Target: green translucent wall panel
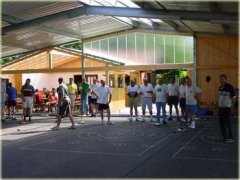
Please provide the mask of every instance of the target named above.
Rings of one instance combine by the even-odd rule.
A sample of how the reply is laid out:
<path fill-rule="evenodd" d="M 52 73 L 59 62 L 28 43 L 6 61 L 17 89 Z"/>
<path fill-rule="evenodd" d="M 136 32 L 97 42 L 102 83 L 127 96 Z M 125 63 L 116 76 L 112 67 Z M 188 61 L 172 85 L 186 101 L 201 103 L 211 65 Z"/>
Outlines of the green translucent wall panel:
<path fill-rule="evenodd" d="M 137 53 L 136 56 L 137 54 L 136 60 L 138 64 L 145 64 L 145 56 L 144 41 L 144 34 L 142 33 L 136 33 L 136 49 Z"/>
<path fill-rule="evenodd" d="M 163 64 L 164 62 L 164 35 L 162 35 L 156 34 L 155 37 L 155 63 L 158 64 Z"/>
<path fill-rule="evenodd" d="M 92 47 L 91 49 L 91 42 L 86 43 L 84 45 L 84 49 L 86 52 L 91 51 Z"/>
<path fill-rule="evenodd" d="M 101 40 L 100 43 L 100 49 L 101 51 L 99 52 L 105 56 L 109 55 L 108 54 L 108 39 L 103 39 L 105 40 Z"/>
<path fill-rule="evenodd" d="M 193 57 L 194 59 L 193 52 L 193 37 L 185 37 L 185 61 L 186 63 L 190 63 L 193 62 Z"/>
<path fill-rule="evenodd" d="M 117 38 L 109 38 L 109 55 L 112 56 L 117 57 Z"/>
<path fill-rule="evenodd" d="M 119 36 L 118 39 L 118 51 L 119 59 L 126 59 L 126 36 Z"/>
<path fill-rule="evenodd" d="M 96 42 L 92 42 L 92 51 L 93 51 L 97 53 L 101 52 L 100 51 L 100 45 L 99 41 L 94 41 Z"/>
<path fill-rule="evenodd" d="M 145 36 L 146 42 L 146 60 L 147 64 L 154 64 L 154 60 L 155 62 L 154 57 L 155 57 L 154 54 L 154 34 L 148 34 L 148 32 Z"/>
<path fill-rule="evenodd" d="M 172 36 L 165 36 L 165 63 L 174 63 L 174 37 Z"/>
<path fill-rule="evenodd" d="M 135 58 L 135 33 L 131 33 L 133 34 L 128 34 L 127 37 L 127 59 L 130 60 L 135 60 L 136 56 Z"/>
<path fill-rule="evenodd" d="M 92 51 L 103 57 L 112 56 L 108 58 L 117 59 L 122 62 L 126 60 L 132 64 L 162 64 L 167 63 L 171 64 L 176 63 L 192 63 L 194 58 L 193 53 L 193 37 L 187 36 L 166 35 L 146 33 L 130 33 L 130 34 L 109 38 L 94 42 L 85 43 L 84 47 L 86 52 Z"/>
<path fill-rule="evenodd" d="M 175 39 L 175 63 L 184 63 L 184 41 L 185 37 L 181 36 L 176 36 Z"/>

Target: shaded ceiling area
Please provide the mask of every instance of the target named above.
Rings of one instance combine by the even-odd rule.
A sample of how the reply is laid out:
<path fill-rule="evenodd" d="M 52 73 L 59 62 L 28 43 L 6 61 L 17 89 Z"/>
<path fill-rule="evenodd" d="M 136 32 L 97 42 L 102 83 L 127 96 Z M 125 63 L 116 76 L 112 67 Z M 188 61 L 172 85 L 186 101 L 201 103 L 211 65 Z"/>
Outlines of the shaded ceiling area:
<path fill-rule="evenodd" d="M 2 1 L 2 15 L 1 24 L 2 32 L 1 36 L 2 40 L 2 57 L 10 56 L 16 54 L 29 52 L 48 47 L 52 47 L 76 41 L 82 41 L 87 38 L 91 38 L 102 35 L 136 29 L 167 32 L 182 33 L 182 32 L 192 34 L 200 32 L 205 33 L 227 34 L 234 35 L 238 35 L 238 2 L 206 2 L 162 1 L 154 0 L 148 1 L 132 0 L 81 0 L 79 1 L 57 1 L 45 2 L 31 1 L 22 2 L 12 1 Z"/>

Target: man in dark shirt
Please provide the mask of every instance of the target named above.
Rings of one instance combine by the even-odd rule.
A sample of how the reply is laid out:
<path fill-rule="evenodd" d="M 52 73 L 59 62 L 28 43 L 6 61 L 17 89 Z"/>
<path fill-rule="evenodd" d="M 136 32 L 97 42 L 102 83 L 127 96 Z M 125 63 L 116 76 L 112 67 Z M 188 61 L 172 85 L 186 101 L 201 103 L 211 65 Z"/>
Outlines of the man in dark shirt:
<path fill-rule="evenodd" d="M 232 85 L 228 83 L 227 82 L 227 77 L 224 73 L 219 76 L 219 80 L 221 85 L 219 88 L 219 99 L 218 103 L 219 111 L 219 116 L 220 126 L 223 138 L 226 143 L 229 143 L 234 141 L 233 138 L 232 128 L 230 118 L 231 111 L 233 107 L 234 103 L 234 89 Z"/>
<path fill-rule="evenodd" d="M 8 118 L 13 120 L 17 119 L 15 117 L 15 107 L 17 103 L 17 92 L 16 88 L 12 87 L 12 83 L 8 83 L 7 96 L 7 100 L 8 112 L 8 116 L 9 114 Z"/>
<path fill-rule="evenodd" d="M 32 111 L 33 101 L 34 96 L 35 92 L 34 87 L 31 85 L 30 84 L 31 80 L 29 79 L 27 79 L 25 84 L 23 85 L 21 90 L 23 106 L 23 120 L 19 123 L 22 123 L 26 121 L 26 117 L 28 116 L 29 118 L 29 122 L 31 122 Z"/>
<path fill-rule="evenodd" d="M 69 97 L 68 96 L 68 88 L 64 82 L 63 83 L 63 78 L 59 78 L 58 80 L 59 84 L 58 91 L 57 89 L 58 95 L 58 104 L 59 110 L 57 122 L 57 125 L 50 129 L 55 130 L 59 130 L 60 125 L 63 117 L 66 115 L 68 116 L 72 124 L 68 129 L 76 129 L 76 128 L 71 111 L 71 106 L 70 108 L 71 102 L 71 101 Z"/>

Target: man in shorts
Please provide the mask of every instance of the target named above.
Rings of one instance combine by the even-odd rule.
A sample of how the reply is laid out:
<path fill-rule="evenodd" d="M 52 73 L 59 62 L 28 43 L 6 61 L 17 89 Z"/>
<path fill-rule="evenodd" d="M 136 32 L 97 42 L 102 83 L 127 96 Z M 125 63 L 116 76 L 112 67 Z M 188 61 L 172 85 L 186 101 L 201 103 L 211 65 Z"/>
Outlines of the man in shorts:
<path fill-rule="evenodd" d="M 35 92 L 34 87 L 31 85 L 30 84 L 31 80 L 29 79 L 28 78 L 23 86 L 22 85 L 21 92 L 22 96 L 23 110 L 23 118 L 21 122 L 20 123 L 26 122 L 26 118 L 28 115 L 29 119 L 29 122 L 31 122 L 32 110 L 33 104 L 33 100 Z"/>
<path fill-rule="evenodd" d="M 187 122 L 187 118 L 186 107 L 186 99 L 185 95 L 186 87 L 186 79 L 184 78 L 181 79 L 181 84 L 179 88 L 179 99 L 181 111 L 182 117 L 184 120 L 184 122 Z"/>
<path fill-rule="evenodd" d="M 1 100 L 0 98 L 1 104 L 1 118 L 2 122 L 5 122 L 5 116 L 4 118 L 5 114 L 5 106 L 6 92 L 6 85 L 5 81 L 1 78 Z"/>
<path fill-rule="evenodd" d="M 113 124 L 110 120 L 110 109 L 109 105 L 111 101 L 112 97 L 112 95 L 111 91 L 109 87 L 105 85 L 105 81 L 103 80 L 101 80 L 101 86 L 97 87 L 93 92 L 94 96 L 95 94 L 97 98 L 98 110 L 99 110 L 102 122 L 102 125 L 104 125 L 104 121 L 103 112 L 105 110 L 107 111 L 108 123 L 106 124 L 110 125 L 114 125 Z"/>
<path fill-rule="evenodd" d="M 146 106 L 148 107 L 150 115 L 150 120 L 153 121 L 152 110 L 152 100 L 153 92 L 153 88 L 152 84 L 148 83 L 148 79 L 146 78 L 144 78 L 143 81 L 143 85 L 140 86 L 141 101 L 142 105 L 142 113 L 143 115 L 142 122 L 145 122 L 145 112 Z"/>
<path fill-rule="evenodd" d="M 97 88 L 102 85 L 98 84 L 100 83 L 97 83 L 97 79 L 93 79 L 93 84 L 90 85 L 90 90 L 91 96 L 89 100 L 90 107 L 92 115 L 91 113 L 91 117 L 96 117 L 97 107 L 96 108 L 97 103 L 97 99 L 96 94 L 95 96 L 92 92 Z"/>
<path fill-rule="evenodd" d="M 68 128 L 70 129 L 76 129 L 75 123 L 74 122 L 73 117 L 71 113 L 70 104 L 71 106 L 71 101 L 69 97 L 68 96 L 68 89 L 66 85 L 63 81 L 63 78 L 59 78 L 58 80 L 59 84 L 58 91 L 58 100 L 59 112 L 57 121 L 57 125 L 54 127 L 50 129 L 55 130 L 59 130 L 60 125 L 63 117 L 66 116 L 68 116 L 72 124 L 73 125 Z"/>
<path fill-rule="evenodd" d="M 197 128 L 196 127 L 195 121 L 196 117 L 195 115 L 197 111 L 197 97 L 202 91 L 201 89 L 196 86 L 192 85 L 192 82 L 190 78 L 188 76 L 186 79 L 186 93 L 185 91 L 186 97 L 186 110 L 191 122 L 190 127 L 193 129 Z"/>
<path fill-rule="evenodd" d="M 67 84 L 68 90 L 68 94 L 71 101 L 71 113 L 73 116 L 74 111 L 75 101 L 78 90 L 77 89 L 77 85 L 73 82 L 73 78 L 69 78 L 69 83 Z"/>
<path fill-rule="evenodd" d="M 135 80 L 131 80 L 130 83 L 129 87 L 128 85 L 127 88 L 127 95 L 129 96 L 129 100 L 130 114 L 130 119 L 128 120 L 133 121 L 133 107 L 135 111 L 135 120 L 138 121 L 138 115 L 137 106 L 138 100 L 139 88 L 137 84 L 136 86 Z"/>
<path fill-rule="evenodd" d="M 170 112 L 169 111 L 170 115 L 170 116 L 168 120 L 171 121 L 172 119 L 172 106 L 174 106 L 176 111 L 177 116 L 177 120 L 180 121 L 179 114 L 178 106 L 179 86 L 175 83 L 175 79 L 174 77 L 170 77 L 170 83 L 168 85 L 168 103 L 170 110 L 169 108 Z"/>
<path fill-rule="evenodd" d="M 156 101 L 157 117 L 157 123 L 156 121 L 155 126 L 166 125 L 166 106 L 167 90 L 167 85 L 163 83 L 163 80 L 161 79 L 159 79 L 157 84 L 154 89 L 154 93 L 156 94 Z M 163 120 L 161 125 L 160 119 L 161 110 L 162 110 L 162 114 Z"/>
<path fill-rule="evenodd" d="M 15 115 L 15 109 L 17 102 L 17 92 L 16 87 L 15 89 L 12 85 L 12 83 L 8 83 L 7 95 L 7 99 L 8 113 L 9 119 L 16 120 Z"/>

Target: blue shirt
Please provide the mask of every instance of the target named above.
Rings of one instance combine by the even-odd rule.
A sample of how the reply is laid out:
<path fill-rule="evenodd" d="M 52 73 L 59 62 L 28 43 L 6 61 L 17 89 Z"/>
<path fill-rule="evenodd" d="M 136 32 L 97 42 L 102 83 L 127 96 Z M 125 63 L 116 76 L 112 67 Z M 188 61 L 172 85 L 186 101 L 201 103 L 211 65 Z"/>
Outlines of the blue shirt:
<path fill-rule="evenodd" d="M 9 87 L 7 90 L 8 100 L 15 100 L 16 102 L 17 96 L 17 92 L 16 88 L 12 87 Z"/>

